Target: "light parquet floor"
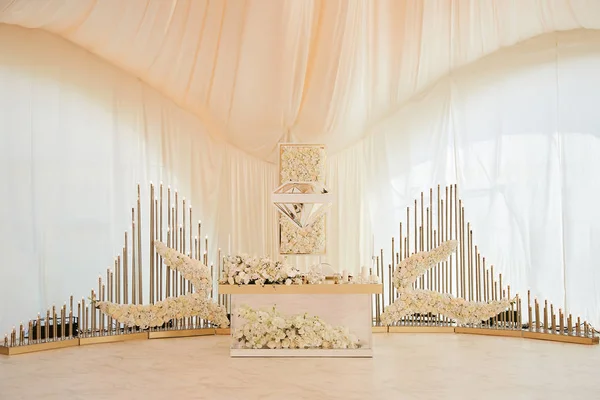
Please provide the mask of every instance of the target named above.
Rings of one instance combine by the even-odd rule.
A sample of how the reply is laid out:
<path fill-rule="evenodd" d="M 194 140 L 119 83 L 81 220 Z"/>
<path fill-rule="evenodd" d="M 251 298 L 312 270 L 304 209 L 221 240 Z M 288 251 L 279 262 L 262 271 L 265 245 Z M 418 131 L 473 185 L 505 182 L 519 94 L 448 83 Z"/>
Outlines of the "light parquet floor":
<path fill-rule="evenodd" d="M 58 399 L 155 399 L 159 400 L 192 399 L 274 399 L 283 400 L 306 399 L 444 399 L 600 399 L 600 346 L 588 346 L 519 339 L 451 334 L 374 334 L 374 359 L 231 359 L 228 354 L 228 336 L 219 336 L 139 341 L 77 347 L 10 357 L 0 357 L 0 400 L 35 399 L 53 400 Z"/>

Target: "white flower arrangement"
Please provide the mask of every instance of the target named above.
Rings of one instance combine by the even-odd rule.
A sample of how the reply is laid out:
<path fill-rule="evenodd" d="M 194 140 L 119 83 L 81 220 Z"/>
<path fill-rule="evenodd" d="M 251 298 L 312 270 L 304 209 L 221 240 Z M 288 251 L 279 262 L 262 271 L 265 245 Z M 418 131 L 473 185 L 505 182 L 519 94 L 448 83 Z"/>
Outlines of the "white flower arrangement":
<path fill-rule="evenodd" d="M 310 146 L 282 146 L 280 158 L 280 179 L 282 183 L 290 181 L 299 182 L 324 182 L 326 154 L 324 148 L 320 146 Z"/>
<path fill-rule="evenodd" d="M 168 322 L 173 319 L 178 319 L 196 316 L 209 321 L 218 326 L 223 327 L 229 326 L 229 322 L 225 308 L 207 298 L 212 288 L 212 281 L 209 268 L 201 262 L 190 258 L 168 247 L 164 243 L 155 241 L 155 247 L 157 252 L 163 259 L 166 265 L 175 270 L 179 271 L 183 277 L 192 283 L 195 292 L 177 297 L 169 297 L 162 301 L 147 305 L 125 304 L 119 304 L 111 302 L 93 300 L 96 306 L 104 313 L 121 323 L 129 327 L 137 326 L 143 329 L 150 327 L 156 327 Z"/>
<path fill-rule="evenodd" d="M 280 243 L 280 253 L 285 254 L 321 254 L 325 252 L 326 241 L 325 238 L 325 216 L 320 216 L 311 226 L 300 228 L 282 215 L 280 219 L 281 238 Z"/>
<path fill-rule="evenodd" d="M 424 251 L 416 253 L 402 260 L 396 267 L 394 272 L 393 281 L 394 286 L 400 291 L 409 289 L 416 279 L 427 270 L 441 262 L 445 261 L 456 249 L 458 245 L 458 241 L 454 240 L 449 240 L 442 243 L 435 248 L 429 251 Z"/>
<path fill-rule="evenodd" d="M 417 278 L 428 269 L 445 260 L 457 249 L 458 241 L 451 240 L 444 242 L 439 246 L 428 252 L 415 253 L 398 264 L 394 273 L 394 285 L 398 290 L 399 296 L 394 303 L 387 307 L 381 316 L 381 322 L 385 325 L 391 325 L 406 316 L 417 313 L 422 314 L 440 314 L 452 319 L 461 324 L 477 324 L 499 314 L 510 306 L 511 300 L 507 299 L 496 300 L 487 302 L 476 302 L 454 297 L 450 294 L 412 288 L 412 285 Z"/>
<path fill-rule="evenodd" d="M 318 270 L 311 269 L 308 273 L 304 274 L 296 267 L 279 261 L 275 261 L 265 257 L 253 257 L 243 254 L 244 255 L 231 256 L 225 257 L 223 265 L 223 275 L 219 283 L 234 285 L 246 285 L 253 284 L 262 285 L 271 284 L 300 285 L 306 282 L 313 284 L 319 283 L 324 279 Z"/>
<path fill-rule="evenodd" d="M 163 259 L 166 265 L 175 270 L 179 271 L 184 278 L 192 283 L 193 287 L 196 292 L 202 292 L 208 295 L 212 289 L 212 276 L 209 267 L 200 261 L 191 258 L 169 247 L 165 243 L 155 240 L 154 245 L 157 252 Z"/>
<path fill-rule="evenodd" d="M 401 293 L 399 298 L 391 305 L 385 309 L 381 316 L 381 322 L 385 325 L 391 325 L 408 315 L 417 314 L 441 314 L 462 324 L 479 324 L 483 321 L 495 316 L 504 311 L 511 305 L 508 299 L 485 302 L 476 302 L 454 297 L 450 294 L 418 289 L 411 289 Z"/>
<path fill-rule="evenodd" d="M 271 310 L 255 310 L 247 306 L 242 306 L 237 309 L 237 315 L 245 320 L 244 324 L 232 332 L 234 347 L 244 349 L 355 349 L 360 347 L 360 341 L 346 327 L 334 327 L 326 323 L 318 316 L 301 315 L 285 316 L 278 312 L 274 306 Z"/>
<path fill-rule="evenodd" d="M 96 305 L 102 312 L 121 323 L 129 327 L 139 327 L 143 329 L 150 327 L 158 327 L 174 319 L 181 319 L 196 316 L 209 321 L 214 324 L 220 327 L 225 327 L 229 326 L 229 321 L 224 307 L 207 299 L 203 293 L 194 293 L 175 297 L 169 297 L 162 301 L 147 305 L 125 304 L 119 304 L 108 302 L 97 301 Z"/>

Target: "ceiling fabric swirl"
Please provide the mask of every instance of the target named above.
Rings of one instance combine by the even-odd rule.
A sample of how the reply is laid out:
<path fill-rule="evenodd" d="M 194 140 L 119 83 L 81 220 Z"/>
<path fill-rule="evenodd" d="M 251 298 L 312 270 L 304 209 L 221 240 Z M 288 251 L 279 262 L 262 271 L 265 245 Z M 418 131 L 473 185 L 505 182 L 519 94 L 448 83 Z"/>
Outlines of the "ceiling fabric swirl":
<path fill-rule="evenodd" d="M 331 154 L 346 148 L 370 133 L 378 122 L 395 112 L 406 100 L 451 71 L 499 49 L 547 32 L 584 28 L 597 30 L 600 26 L 600 1 L 474 0 L 421 1 L 394 0 L 5 0 L 0 0 L 0 22 L 49 31 L 77 44 L 136 76 L 199 117 L 210 134 L 231 143 L 251 155 L 272 162 L 277 161 L 276 150 L 278 142 L 326 143 Z"/>

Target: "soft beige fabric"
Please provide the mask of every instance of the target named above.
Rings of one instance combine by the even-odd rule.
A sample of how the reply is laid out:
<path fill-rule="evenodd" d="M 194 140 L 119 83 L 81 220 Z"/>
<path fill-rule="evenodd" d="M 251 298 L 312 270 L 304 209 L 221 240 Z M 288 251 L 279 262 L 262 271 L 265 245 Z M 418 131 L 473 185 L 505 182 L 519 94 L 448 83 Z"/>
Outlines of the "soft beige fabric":
<path fill-rule="evenodd" d="M 600 1 L 566 0 L 545 1 L 533 0 L 381 0 L 20 0 L 0 0 L 0 22 L 47 30 L 71 41 L 135 75 L 201 118 L 205 130 L 216 137 L 223 138 L 250 154 L 276 163 L 276 144 L 284 138 L 306 143 L 326 143 L 332 153 L 344 148 L 368 134 L 372 126 L 395 110 L 415 93 L 439 79 L 450 71 L 503 47 L 550 31 L 600 27 Z"/>

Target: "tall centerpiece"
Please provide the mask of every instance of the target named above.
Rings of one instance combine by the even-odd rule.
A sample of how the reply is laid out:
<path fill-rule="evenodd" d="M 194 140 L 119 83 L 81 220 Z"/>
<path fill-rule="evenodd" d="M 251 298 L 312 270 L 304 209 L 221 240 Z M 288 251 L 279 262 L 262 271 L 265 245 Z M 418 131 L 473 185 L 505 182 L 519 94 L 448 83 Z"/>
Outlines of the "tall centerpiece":
<path fill-rule="evenodd" d="M 325 185 L 325 147 L 321 145 L 293 144 L 280 144 L 279 185 L 272 194 L 272 202 L 279 212 L 278 250 L 280 255 L 319 256 L 319 262 L 305 271 L 284 261 L 275 261 L 265 257 L 255 257 L 244 255 L 226 257 L 218 293 L 231 295 L 231 342 L 230 354 L 234 357 L 372 357 L 371 340 L 371 319 L 372 293 L 381 293 L 382 285 L 359 280 L 350 280 L 348 276 L 324 276 L 320 257 L 326 253 L 326 213 L 331 208 L 333 197 Z"/>

